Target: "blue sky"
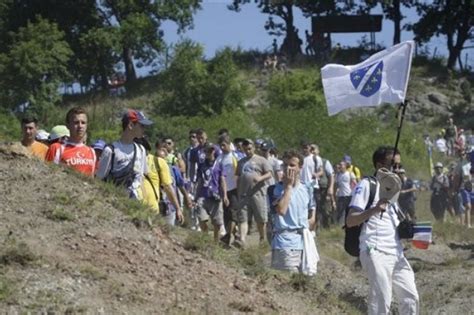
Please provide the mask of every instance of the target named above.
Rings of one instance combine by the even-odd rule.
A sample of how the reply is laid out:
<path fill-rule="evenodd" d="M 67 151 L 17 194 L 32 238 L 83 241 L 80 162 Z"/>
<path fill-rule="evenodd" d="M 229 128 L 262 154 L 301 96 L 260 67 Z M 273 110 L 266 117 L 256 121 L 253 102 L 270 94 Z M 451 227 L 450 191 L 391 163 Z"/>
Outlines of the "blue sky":
<path fill-rule="evenodd" d="M 273 38 L 265 32 L 264 25 L 269 15 L 261 13 L 255 4 L 251 3 L 243 6 L 240 12 L 229 11 L 226 6 L 232 1 L 218 0 L 203 0 L 202 8 L 194 15 L 194 28 L 178 35 L 176 24 L 169 22 L 164 23 L 163 28 L 165 35 L 165 41 L 169 44 L 178 42 L 183 39 L 188 38 L 204 45 L 206 57 L 211 58 L 218 49 L 228 46 L 235 48 L 239 46 L 245 49 L 255 49 L 263 50 L 270 49 Z M 338 41 L 343 46 L 356 46 L 364 34 L 370 39 L 369 33 L 352 33 L 350 34 L 331 34 L 334 46 Z M 392 43 L 393 31 L 393 23 L 389 20 L 383 19 L 382 32 L 376 33 L 376 43 L 389 47 Z M 300 30 L 299 35 L 304 41 L 304 30 L 310 30 L 310 19 L 303 17 L 300 10 L 295 10 L 295 26 Z M 437 46 L 437 54 L 447 55 L 445 38 L 433 38 L 429 44 L 431 53 Z M 418 17 L 415 11 L 405 9 L 402 13 L 407 17 L 401 22 L 416 22 Z M 412 32 L 402 31 L 402 41 L 412 39 Z M 375 14 L 381 14 L 381 8 L 376 8 L 370 13 Z M 277 42 L 281 44 L 283 37 L 279 37 Z M 139 73 L 146 69 L 139 69 Z"/>

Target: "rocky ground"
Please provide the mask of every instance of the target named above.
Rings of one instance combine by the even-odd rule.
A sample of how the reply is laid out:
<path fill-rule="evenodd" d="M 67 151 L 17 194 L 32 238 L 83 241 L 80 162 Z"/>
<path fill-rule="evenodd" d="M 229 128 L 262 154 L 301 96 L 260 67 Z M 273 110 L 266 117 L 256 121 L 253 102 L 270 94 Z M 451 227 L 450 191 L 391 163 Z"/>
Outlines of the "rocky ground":
<path fill-rule="evenodd" d="M 270 271 L 264 266 L 252 273 L 237 264 L 231 264 L 218 257 L 206 254 L 187 245 L 188 240 L 196 235 L 182 229 L 170 232 L 156 224 L 149 225 L 146 220 L 133 219 L 123 211 L 140 210 L 140 206 L 118 196 L 112 188 L 75 175 L 61 167 L 53 167 L 23 156 L 20 150 L 0 145 L 0 272 L 0 309 L 2 313 L 20 313 L 27 312 L 127 314 L 154 313 L 185 313 L 228 314 L 240 313 L 315 314 L 365 313 L 367 286 L 362 271 L 353 267 L 353 261 L 341 255 L 340 240 L 324 239 L 324 233 L 319 241 L 322 259 L 317 277 L 311 280 Z M 474 308 L 474 283 L 472 278 L 474 237 L 471 229 L 463 241 L 453 242 L 438 242 L 427 251 L 408 250 L 407 254 L 416 272 L 417 282 L 423 304 L 422 311 L 427 314 L 470 313 Z M 221 250 L 222 255 L 240 257 L 237 249 Z"/>

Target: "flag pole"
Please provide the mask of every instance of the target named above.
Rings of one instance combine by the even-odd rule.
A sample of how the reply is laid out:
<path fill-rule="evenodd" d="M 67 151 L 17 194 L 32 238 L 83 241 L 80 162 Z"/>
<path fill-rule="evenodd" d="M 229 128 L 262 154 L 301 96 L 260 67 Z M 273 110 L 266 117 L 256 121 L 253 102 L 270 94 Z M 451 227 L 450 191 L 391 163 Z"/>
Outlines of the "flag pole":
<path fill-rule="evenodd" d="M 406 101 L 400 104 L 400 106 L 398 115 L 397 115 L 399 119 L 399 125 L 398 123 L 397 134 L 394 149 L 392 160 L 392 165 L 394 164 L 394 160 L 396 155 L 396 151 L 397 151 L 402 128 L 405 114 L 406 109 L 407 105 L 408 102 Z"/>

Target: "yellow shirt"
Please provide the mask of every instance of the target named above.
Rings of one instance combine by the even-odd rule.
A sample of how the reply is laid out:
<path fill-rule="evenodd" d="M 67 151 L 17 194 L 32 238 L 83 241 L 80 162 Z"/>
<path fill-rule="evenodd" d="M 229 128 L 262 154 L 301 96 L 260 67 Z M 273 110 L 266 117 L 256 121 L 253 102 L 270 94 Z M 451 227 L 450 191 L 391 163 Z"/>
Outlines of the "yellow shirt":
<path fill-rule="evenodd" d="M 357 182 L 359 182 L 361 179 L 361 173 L 359 168 L 353 165 L 352 165 L 346 169 L 348 170 L 348 171 L 353 173 L 355 177 Z"/>
<path fill-rule="evenodd" d="M 41 159 L 41 160 L 45 160 L 46 154 L 49 148 L 48 147 L 48 146 L 40 142 L 36 141 L 34 141 L 32 145 L 27 147 L 30 152 L 35 156 Z"/>
<path fill-rule="evenodd" d="M 147 179 L 145 176 L 143 183 L 143 189 L 145 193 L 144 197 L 143 202 L 151 207 L 157 211 L 159 210 L 158 205 L 160 198 L 160 185 L 164 185 L 164 186 L 172 184 L 172 180 L 170 171 L 169 167 L 167 163 L 164 159 L 156 157 L 152 154 L 147 154 L 147 164 L 148 170 Z M 158 172 L 156 165 L 159 169 Z"/>

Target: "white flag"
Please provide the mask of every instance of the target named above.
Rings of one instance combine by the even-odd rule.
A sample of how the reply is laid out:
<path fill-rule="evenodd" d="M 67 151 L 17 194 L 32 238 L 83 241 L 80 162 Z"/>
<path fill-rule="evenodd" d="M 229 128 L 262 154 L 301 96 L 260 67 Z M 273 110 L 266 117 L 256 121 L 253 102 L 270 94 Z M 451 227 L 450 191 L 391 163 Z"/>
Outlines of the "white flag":
<path fill-rule="evenodd" d="M 321 69 L 322 81 L 329 115 L 333 115 L 347 108 L 379 105 L 383 103 L 402 103 L 405 99 L 411 64 L 413 50 L 415 45 L 413 41 L 406 41 L 379 52 L 373 55 L 363 62 L 356 65 L 348 66 L 336 64 L 328 64 Z"/>

